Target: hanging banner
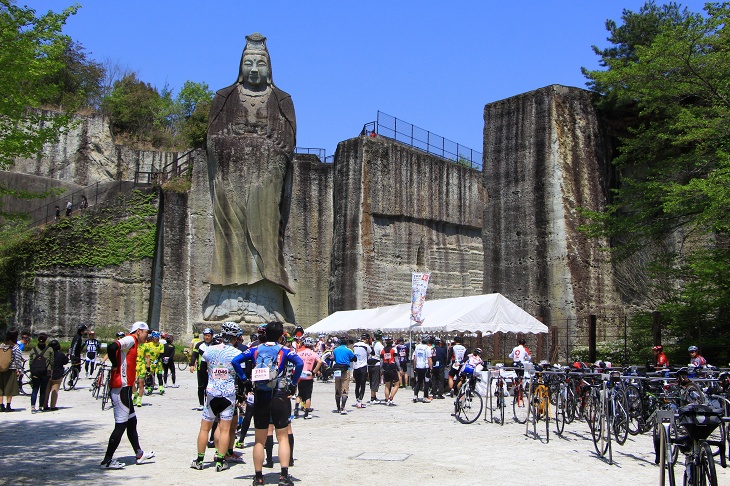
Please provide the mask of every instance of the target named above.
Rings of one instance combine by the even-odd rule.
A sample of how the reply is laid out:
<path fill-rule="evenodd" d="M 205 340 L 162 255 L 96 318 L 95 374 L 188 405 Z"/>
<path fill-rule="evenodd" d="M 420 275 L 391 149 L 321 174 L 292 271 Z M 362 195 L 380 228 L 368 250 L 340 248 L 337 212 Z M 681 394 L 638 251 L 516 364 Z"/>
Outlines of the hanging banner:
<path fill-rule="evenodd" d="M 412 272 L 412 279 L 411 324 L 420 326 L 423 322 L 422 309 L 425 301 L 427 289 L 430 277 L 430 273 L 420 273 Z"/>

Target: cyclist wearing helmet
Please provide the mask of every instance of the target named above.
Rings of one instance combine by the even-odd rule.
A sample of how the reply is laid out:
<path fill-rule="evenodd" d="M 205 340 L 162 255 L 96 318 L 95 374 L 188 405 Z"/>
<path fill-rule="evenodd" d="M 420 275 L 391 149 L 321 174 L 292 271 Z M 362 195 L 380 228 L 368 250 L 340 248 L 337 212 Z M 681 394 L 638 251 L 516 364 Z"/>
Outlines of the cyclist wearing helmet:
<path fill-rule="evenodd" d="M 303 346 L 298 353 L 304 364 L 301 376 L 298 385 L 298 395 L 294 415 L 296 419 L 299 415 L 299 406 L 301 401 L 304 408 L 304 419 L 312 419 L 309 413 L 313 411 L 311 407 L 311 399 L 314 381 L 313 378 L 320 369 L 322 362 L 318 354 L 314 351 L 315 343 L 314 339 L 310 337 L 305 337 L 302 342 Z"/>
<path fill-rule="evenodd" d="M 663 351 L 663 345 L 658 345 L 653 347 L 653 350 L 655 354 L 655 366 L 659 368 L 669 368 L 669 361 L 666 355 Z"/>
<path fill-rule="evenodd" d="M 218 430 L 215 457 L 215 465 L 217 473 L 230 468 L 225 457 L 237 458 L 233 450 L 233 439 L 235 432 L 231 425 L 236 412 L 236 376 L 245 380 L 245 375 L 240 365 L 233 362 L 234 358 L 242 354 L 235 345 L 240 329 L 239 325 L 233 322 L 226 322 L 222 325 L 221 344 L 205 346 L 202 358 L 208 364 L 207 371 L 209 378 L 205 389 L 206 397 L 197 444 L 198 454 L 191 464 L 191 468 L 202 470 L 204 457 L 210 431 L 216 418 L 218 418 Z"/>
<path fill-rule="evenodd" d="M 357 359 L 353 365 L 352 375 L 355 382 L 355 390 L 356 408 L 363 408 L 366 406 L 362 403 L 364 398 L 365 388 L 368 376 L 368 359 L 372 354 L 372 349 L 369 343 L 371 336 L 367 333 L 361 334 L 361 341 L 354 344 L 353 351 Z"/>
<path fill-rule="evenodd" d="M 99 341 L 95 337 L 95 331 L 88 331 L 89 338 L 85 342 L 83 346 L 86 352 L 85 369 L 85 374 L 86 378 L 87 378 L 94 373 L 95 362 L 96 358 L 100 345 Z"/>
<path fill-rule="evenodd" d="M 172 378 L 172 387 L 176 388 L 175 364 L 174 360 L 175 348 L 173 344 L 173 335 L 167 334 L 163 348 L 164 349 L 162 358 L 164 374 L 163 376 L 164 384 L 167 387 L 168 374 L 170 374 Z"/>
<path fill-rule="evenodd" d="M 164 395 L 162 356 L 164 352 L 164 346 L 160 342 L 160 338 L 161 336 L 159 331 L 153 331 L 151 334 L 152 341 L 145 344 L 145 362 L 146 368 L 150 376 L 147 389 L 146 391 L 148 395 L 151 395 L 154 385 L 154 379 L 157 377 L 159 395 Z"/>
<path fill-rule="evenodd" d="M 432 359 L 432 352 L 428 343 L 429 339 L 426 335 L 421 339 L 421 344 L 417 345 L 413 353 L 413 364 L 416 383 L 413 389 L 414 394 L 413 401 L 415 403 L 419 401 L 418 394 L 422 388 L 424 392 L 424 398 L 421 400 L 425 403 L 429 403 L 432 400 L 428 399 L 425 379 L 427 374 L 432 368 L 433 364 Z"/>
<path fill-rule="evenodd" d="M 191 373 L 197 370 L 198 392 L 199 407 L 196 409 L 202 412 L 205 399 L 205 391 L 208 384 L 208 373 L 207 364 L 202 357 L 206 349 L 211 343 L 213 339 L 213 331 L 210 327 L 203 330 L 203 341 L 198 342 L 194 347 L 191 355 L 190 370 Z"/>
<path fill-rule="evenodd" d="M 382 362 L 384 380 L 385 396 L 385 402 L 387 406 L 394 406 L 393 400 L 399 388 L 400 381 L 398 372 L 399 366 L 398 361 L 398 351 L 393 345 L 393 338 L 387 335 L 384 339 L 386 344 L 380 354 Z"/>
<path fill-rule="evenodd" d="M 706 366 L 707 362 L 705 358 L 700 355 L 697 346 L 692 345 L 688 349 L 690 356 L 691 361 L 690 362 L 691 366 L 696 368 L 700 368 Z"/>
<path fill-rule="evenodd" d="M 380 329 L 374 333 L 375 337 L 375 341 L 372 345 L 372 356 L 369 357 L 368 362 L 368 372 L 371 397 L 369 401 L 373 404 L 383 403 L 377 399 L 377 394 L 381 380 L 382 371 L 381 358 L 381 354 L 384 348 L 383 339 L 383 333 Z"/>
<path fill-rule="evenodd" d="M 448 383 L 449 389 L 448 396 L 454 396 L 454 385 L 455 377 L 457 377 L 466 353 L 466 348 L 462 344 L 462 338 L 459 336 L 455 336 L 453 346 L 449 349 L 448 356 L 450 367 L 448 375 L 449 375 Z"/>

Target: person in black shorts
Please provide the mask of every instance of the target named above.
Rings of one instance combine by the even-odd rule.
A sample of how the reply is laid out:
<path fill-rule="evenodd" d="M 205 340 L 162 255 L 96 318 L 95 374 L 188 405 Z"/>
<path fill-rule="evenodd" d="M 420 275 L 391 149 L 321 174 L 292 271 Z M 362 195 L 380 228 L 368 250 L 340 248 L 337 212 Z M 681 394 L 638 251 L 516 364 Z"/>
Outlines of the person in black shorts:
<path fill-rule="evenodd" d="M 288 467 L 290 463 L 290 452 L 288 432 L 291 412 L 291 402 L 289 397 L 296 394 L 297 385 L 303 369 L 303 361 L 293 350 L 277 343 L 283 334 L 283 323 L 277 321 L 266 324 L 266 342 L 250 348 L 242 354 L 234 358 L 232 362 L 238 364 L 251 361 L 253 367 L 250 378 L 253 383 L 254 391 L 253 418 L 255 430 L 255 442 L 253 454 L 255 473 L 254 484 L 264 484 L 263 469 L 266 442 L 268 434 L 269 424 L 273 424 L 279 446 L 278 452 L 281 471 L 279 485 L 289 486 L 294 484 L 288 474 Z M 295 369 L 290 379 L 286 378 L 287 363 L 292 363 Z"/>
<path fill-rule="evenodd" d="M 173 336 L 169 334 L 165 334 L 164 336 L 165 341 L 162 358 L 164 374 L 163 378 L 165 387 L 168 383 L 168 374 L 172 375 L 171 376 L 173 387 L 175 387 L 176 378 L 175 373 L 175 364 L 174 360 L 175 348 L 173 344 Z"/>
<path fill-rule="evenodd" d="M 394 406 L 393 400 L 399 388 L 400 380 L 398 369 L 398 351 L 393 345 L 393 338 L 390 336 L 385 336 L 385 346 L 381 352 L 380 356 L 382 363 L 383 375 L 385 391 L 385 403 L 389 406 Z"/>

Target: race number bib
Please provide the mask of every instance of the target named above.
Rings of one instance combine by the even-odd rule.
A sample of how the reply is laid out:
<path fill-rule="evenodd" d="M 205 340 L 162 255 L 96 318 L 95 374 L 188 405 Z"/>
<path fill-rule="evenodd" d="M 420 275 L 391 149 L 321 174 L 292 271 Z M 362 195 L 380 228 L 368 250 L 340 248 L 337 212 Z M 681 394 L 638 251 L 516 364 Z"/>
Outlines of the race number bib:
<path fill-rule="evenodd" d="M 251 381 L 257 382 L 258 381 L 269 381 L 270 379 L 269 372 L 269 368 L 262 367 L 260 368 L 254 368 L 252 371 L 252 376 Z"/>
<path fill-rule="evenodd" d="M 342 371 L 340 370 L 335 370 L 334 373 L 334 377 L 337 378 L 341 378 L 342 375 Z"/>
<path fill-rule="evenodd" d="M 215 380 L 227 380 L 229 376 L 229 370 L 226 368 L 214 368 L 212 372 L 213 378 Z"/>
<path fill-rule="evenodd" d="M 246 403 L 250 405 L 253 405 L 254 403 L 254 395 L 252 394 L 248 394 L 246 398 Z"/>
<path fill-rule="evenodd" d="M 312 376 L 312 372 L 310 371 L 302 371 L 301 376 L 301 377 L 306 378 L 308 378 Z"/>

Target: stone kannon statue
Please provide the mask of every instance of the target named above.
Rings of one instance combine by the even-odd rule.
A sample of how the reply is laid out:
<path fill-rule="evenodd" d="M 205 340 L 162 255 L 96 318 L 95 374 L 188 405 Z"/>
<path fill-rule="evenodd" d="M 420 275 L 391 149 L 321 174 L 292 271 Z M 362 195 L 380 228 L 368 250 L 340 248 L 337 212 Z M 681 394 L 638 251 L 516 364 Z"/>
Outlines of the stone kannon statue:
<path fill-rule="evenodd" d="M 213 207 L 214 243 L 212 262 L 207 282 L 227 299 L 241 302 L 241 292 L 231 292 L 230 285 L 241 289 L 245 300 L 257 299 L 248 286 L 267 282 L 292 294 L 283 257 L 283 241 L 288 209 L 291 184 L 291 163 L 295 146 L 296 124 L 293 102 L 291 96 L 273 85 L 271 65 L 265 37 L 257 33 L 247 37 L 240 64 L 239 76 L 236 83 L 217 92 L 211 106 L 207 136 L 207 160 Z M 212 298 L 204 315 L 209 313 L 217 298 Z M 217 311 L 219 318 L 228 312 Z M 267 292 L 271 293 L 272 285 L 267 285 Z"/>

